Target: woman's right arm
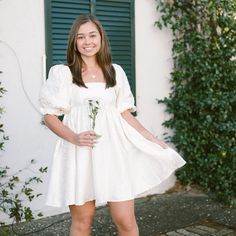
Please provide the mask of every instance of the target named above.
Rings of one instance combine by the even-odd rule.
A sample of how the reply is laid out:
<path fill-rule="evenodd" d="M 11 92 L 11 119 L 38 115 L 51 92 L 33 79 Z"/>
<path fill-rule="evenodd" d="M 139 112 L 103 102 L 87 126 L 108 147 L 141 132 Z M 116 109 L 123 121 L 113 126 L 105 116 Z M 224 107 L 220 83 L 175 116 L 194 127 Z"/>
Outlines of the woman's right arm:
<path fill-rule="evenodd" d="M 49 114 L 45 114 L 47 115 L 44 115 L 44 119 L 45 123 L 49 129 L 53 132 L 58 136 L 73 144 L 80 146 L 86 146 L 93 147 L 96 142 L 96 136 L 94 132 L 92 131 L 88 131 L 82 132 L 78 134 L 73 131 L 68 127 L 63 124 L 58 118 L 57 116 Z"/>

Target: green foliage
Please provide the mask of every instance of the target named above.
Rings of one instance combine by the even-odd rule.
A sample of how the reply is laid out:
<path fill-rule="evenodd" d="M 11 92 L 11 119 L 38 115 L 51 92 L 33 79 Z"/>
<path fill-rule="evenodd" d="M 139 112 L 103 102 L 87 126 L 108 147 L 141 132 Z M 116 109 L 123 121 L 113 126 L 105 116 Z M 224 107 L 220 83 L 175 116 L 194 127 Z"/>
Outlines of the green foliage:
<path fill-rule="evenodd" d="M 29 165 L 23 169 L 19 170 L 13 174 L 9 174 L 10 168 L 7 166 L 4 167 L 0 164 L 0 210 L 6 214 L 11 218 L 17 223 L 23 220 L 32 220 L 35 215 L 29 207 L 25 206 L 24 202 L 27 201 L 31 202 L 34 199 L 43 194 L 39 193 L 39 194 L 34 193 L 32 186 L 33 184 L 42 183 L 41 176 L 43 173 L 47 172 L 47 167 L 44 168 L 42 167 L 35 171 L 30 167 L 36 162 L 32 159 Z M 4 151 L 4 142 L 9 139 L 5 136 L 5 132 L 3 128 L 3 124 L 0 124 L 0 134 L 1 132 L 0 141 L 0 151 Z M 32 171 L 35 176 L 26 179 L 22 177 L 25 171 Z M 0 235 L 8 235 L 8 227 L 2 227 L 0 230 Z M 2 97 L 6 91 L 0 81 L 0 97 Z M 0 108 L 0 119 L 3 112 L 3 108 Z M 5 224 L 0 219 L 0 226 Z M 42 216 L 41 211 L 37 215 L 38 217 Z"/>
<path fill-rule="evenodd" d="M 225 1 L 219 0 L 164 0 L 158 2 L 158 10 L 162 13 L 160 18 L 155 25 L 161 29 L 164 27 L 170 27 L 173 33 L 173 45 L 172 52 L 174 64 L 171 76 L 171 92 L 168 98 L 165 98 L 158 102 L 166 104 L 166 111 L 171 114 L 171 118 L 164 123 L 165 126 L 173 130 L 173 135 L 167 138 L 175 144 L 178 151 L 182 153 L 188 164 L 177 173 L 178 178 L 185 183 L 194 183 L 204 187 L 208 190 L 215 193 L 218 198 L 228 204 L 233 205 L 233 199 L 236 195 L 236 82 L 236 0 L 230 0 Z"/>
<path fill-rule="evenodd" d="M 24 206 L 24 201 L 28 201 L 30 202 L 34 199 L 42 195 L 41 193 L 35 195 L 32 185 L 36 183 L 41 183 L 42 181 L 40 176 L 39 178 L 39 174 L 43 174 L 43 173 L 47 172 L 47 167 L 43 168 L 41 167 L 37 172 L 31 169 L 31 166 L 36 162 L 33 160 L 31 160 L 31 163 L 25 168 L 18 171 L 14 174 L 9 175 L 8 172 L 10 168 L 6 166 L 7 167 L 0 167 L 0 210 L 9 215 L 9 217 L 14 219 L 15 222 L 20 222 L 23 220 L 30 220 L 34 219 L 34 215 L 32 211 L 29 207 Z M 32 177 L 22 180 L 21 174 L 27 170 L 33 171 L 36 176 Z M 43 216 L 41 212 L 37 214 L 38 217 Z M 0 222 L 1 224 L 4 222 Z"/>

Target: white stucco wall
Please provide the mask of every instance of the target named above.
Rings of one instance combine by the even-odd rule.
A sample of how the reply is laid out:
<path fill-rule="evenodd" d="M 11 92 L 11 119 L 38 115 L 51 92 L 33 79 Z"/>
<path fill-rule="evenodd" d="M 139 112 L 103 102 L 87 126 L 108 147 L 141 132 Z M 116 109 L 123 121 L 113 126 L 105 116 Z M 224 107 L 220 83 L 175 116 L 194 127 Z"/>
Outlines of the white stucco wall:
<path fill-rule="evenodd" d="M 5 147 L 5 151 L 0 158 L 0 166 L 9 165 L 13 173 L 17 170 L 25 167 L 32 158 L 37 160 L 37 167 L 50 165 L 56 138 L 50 131 L 40 124 L 41 116 L 38 111 L 38 95 L 43 79 L 43 57 L 45 53 L 44 0 L 0 0 L 0 70 L 4 72 L 0 78 L 8 92 L 1 100 L 6 112 L 2 118 L 5 128 L 6 133 L 10 138 Z M 136 36 L 136 82 L 138 118 L 144 125 L 147 128 L 155 134 L 160 136 L 165 131 L 161 124 L 165 118 L 162 105 L 157 105 L 154 99 L 164 97 L 169 91 L 168 78 L 171 65 L 171 34 L 166 30 L 160 31 L 153 25 L 157 18 L 156 5 L 156 0 L 137 0 L 135 8 L 136 24 L 135 32 Z M 67 208 L 62 209 L 46 207 L 44 204 L 47 186 L 48 174 L 43 176 L 44 183 L 36 186 L 36 190 L 44 195 L 32 203 L 32 209 L 43 211 L 45 216 L 60 213 L 67 210 Z M 174 183 L 174 176 L 162 188 L 163 191 Z M 32 172 L 26 170 L 26 175 L 32 175 Z"/>
<path fill-rule="evenodd" d="M 171 51 L 172 42 L 171 41 L 171 32 L 166 29 L 160 30 L 153 24 L 158 18 L 158 13 L 155 8 L 157 4 L 155 0 L 146 0 L 144 1 L 136 1 L 135 35 L 136 37 L 136 86 L 138 110 L 138 116 L 144 125 L 155 134 L 162 137 L 162 133 L 166 131 L 164 127 L 160 124 L 166 119 L 166 115 L 164 112 L 164 106 L 160 104 L 157 104 L 156 99 L 160 99 L 168 95 L 170 87 L 169 82 L 170 71 L 172 66 Z"/>
<path fill-rule="evenodd" d="M 146 128 L 161 139 L 163 139 L 163 132 L 168 132 L 170 131 L 161 125 L 168 118 L 168 114 L 164 112 L 164 105 L 157 103 L 156 99 L 161 99 L 168 95 L 170 90 L 169 78 L 172 65 L 171 53 L 172 43 L 172 38 L 171 31 L 167 29 L 160 30 L 153 24 L 158 20 L 159 15 L 156 9 L 157 1 L 153 0 L 135 0 L 135 37 L 136 49 L 135 53 L 136 57 L 136 88 L 137 110 L 137 118 Z M 173 175 L 158 187 L 147 193 L 164 192 L 175 184 L 176 177 Z"/>
<path fill-rule="evenodd" d="M 44 0 L 1 0 L 0 5 L 0 69 L 3 73 L 0 78 L 4 86 L 8 91 L 1 100 L 6 112 L 2 118 L 5 128 L 6 133 L 10 139 L 6 144 L 5 151 L 0 158 L 1 166 L 7 165 L 11 167 L 10 173 L 15 173 L 16 170 L 23 168 L 28 165 L 31 159 L 37 160 L 37 164 L 31 168 L 50 166 L 50 163 L 55 143 L 55 135 L 40 124 L 41 120 L 41 116 L 38 111 L 38 95 L 43 79 L 43 57 L 45 53 Z M 44 183 L 35 186 L 36 190 L 44 195 L 31 203 L 33 209 L 43 211 L 45 215 L 50 215 L 55 213 L 59 213 L 62 209 L 44 207 L 45 195 L 47 186 L 48 174 L 43 175 Z M 25 171 L 25 175 L 31 176 L 35 174 L 30 171 Z"/>

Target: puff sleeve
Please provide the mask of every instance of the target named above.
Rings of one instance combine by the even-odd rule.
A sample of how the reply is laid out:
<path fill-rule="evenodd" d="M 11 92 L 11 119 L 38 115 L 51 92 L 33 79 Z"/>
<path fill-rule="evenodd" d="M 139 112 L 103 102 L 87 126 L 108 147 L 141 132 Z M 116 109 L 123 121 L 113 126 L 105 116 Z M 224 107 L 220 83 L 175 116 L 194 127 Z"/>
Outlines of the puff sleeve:
<path fill-rule="evenodd" d="M 43 115 L 48 114 L 56 115 L 58 116 L 69 113 L 70 109 L 70 97 L 71 91 L 70 93 L 72 81 L 70 70 L 68 66 L 62 65 L 56 65 L 52 67 L 51 67 L 49 71 L 48 78 L 45 83 L 41 89 L 39 96 L 39 98 L 40 110 Z"/>
<path fill-rule="evenodd" d="M 115 64 L 113 65 L 116 71 L 116 79 L 117 83 L 116 87 L 117 103 L 117 107 L 120 113 L 121 113 L 128 109 L 132 112 L 134 112 L 136 111 L 136 107 L 134 103 L 134 97 L 131 91 L 130 87 L 126 74 L 122 68 L 121 66 Z"/>

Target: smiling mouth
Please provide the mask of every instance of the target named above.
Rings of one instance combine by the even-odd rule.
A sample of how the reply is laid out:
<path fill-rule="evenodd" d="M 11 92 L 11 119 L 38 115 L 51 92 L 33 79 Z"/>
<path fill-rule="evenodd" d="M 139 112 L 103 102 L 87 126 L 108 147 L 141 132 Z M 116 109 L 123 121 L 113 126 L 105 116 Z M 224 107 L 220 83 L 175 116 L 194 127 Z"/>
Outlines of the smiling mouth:
<path fill-rule="evenodd" d="M 84 48 L 85 51 L 89 51 L 88 52 L 93 50 L 93 47 L 88 47 Z"/>

